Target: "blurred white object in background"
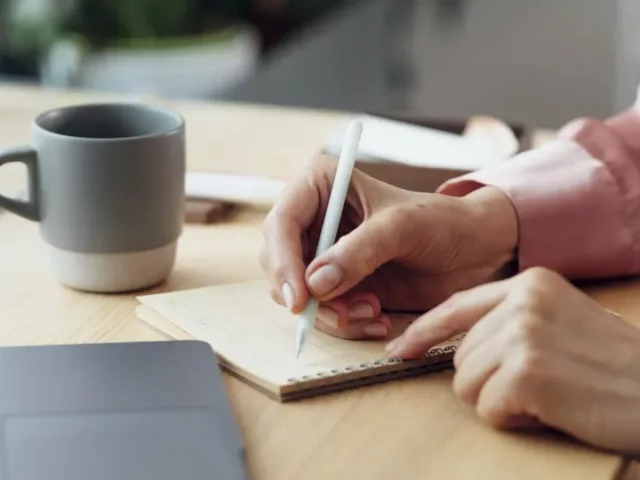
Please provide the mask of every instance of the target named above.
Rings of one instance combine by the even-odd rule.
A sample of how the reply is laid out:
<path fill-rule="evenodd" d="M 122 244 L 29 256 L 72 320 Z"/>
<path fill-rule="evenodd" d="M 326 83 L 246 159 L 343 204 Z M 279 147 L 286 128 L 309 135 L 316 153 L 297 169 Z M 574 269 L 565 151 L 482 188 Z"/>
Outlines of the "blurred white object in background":
<path fill-rule="evenodd" d="M 162 96 L 176 98 L 195 98 L 212 97 L 222 94 L 254 73 L 259 59 L 259 38 L 251 28 L 235 26 L 208 36 L 178 38 L 171 42 L 161 41 L 154 45 L 109 48 L 98 51 L 85 51 L 80 43 L 62 39 L 53 45 L 42 66 L 42 81 L 45 86 L 72 87 L 95 90 Z"/>
<path fill-rule="evenodd" d="M 364 128 L 358 151 L 358 159 L 370 162 L 393 162 L 410 166 L 437 169 L 451 169 L 463 171 L 473 171 L 506 159 L 517 153 L 519 146 L 518 141 L 511 129 L 501 120 L 486 116 L 475 116 L 470 119 L 462 135 L 365 114 L 359 114 L 349 117 L 359 119 L 363 124 Z M 348 119 L 331 132 L 325 143 L 324 150 L 327 154 L 338 156 L 341 149 Z"/>
<path fill-rule="evenodd" d="M 286 185 L 284 181 L 259 176 L 206 172 L 187 172 L 185 178 L 185 193 L 187 198 L 216 200 L 240 205 L 261 206 L 270 206 L 277 200 Z"/>

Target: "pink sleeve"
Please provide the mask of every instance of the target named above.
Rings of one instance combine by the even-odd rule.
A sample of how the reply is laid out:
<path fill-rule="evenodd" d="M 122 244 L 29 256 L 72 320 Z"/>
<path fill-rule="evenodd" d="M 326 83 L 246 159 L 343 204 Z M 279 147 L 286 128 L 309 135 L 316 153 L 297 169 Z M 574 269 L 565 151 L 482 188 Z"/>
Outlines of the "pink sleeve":
<path fill-rule="evenodd" d="M 570 278 L 580 279 L 628 275 L 640 272 L 640 101 L 632 108 L 603 122 L 593 119 L 580 119 L 570 123 L 561 130 L 558 140 L 540 148 L 523 153 L 501 164 L 451 180 L 440 187 L 439 192 L 450 195 L 463 195 L 484 185 L 491 185 L 501 189 L 509 196 L 518 214 L 519 224 L 518 262 L 520 270 L 535 266 L 543 266 L 557 271 Z"/>

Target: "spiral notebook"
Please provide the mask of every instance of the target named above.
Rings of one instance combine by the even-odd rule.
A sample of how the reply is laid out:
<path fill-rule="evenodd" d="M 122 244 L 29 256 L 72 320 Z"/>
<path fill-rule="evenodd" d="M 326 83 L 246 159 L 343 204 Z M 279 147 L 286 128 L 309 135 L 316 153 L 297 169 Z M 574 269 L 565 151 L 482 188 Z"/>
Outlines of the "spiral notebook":
<path fill-rule="evenodd" d="M 220 365 L 223 369 L 279 401 L 287 401 L 399 378 L 450 368 L 454 352 L 462 337 L 458 336 L 432 349 L 420 359 L 408 361 L 387 357 L 384 348 L 389 339 L 400 334 L 415 317 L 410 315 L 391 315 L 395 330 L 386 341 L 349 341 L 336 338 L 314 329 L 300 358 L 296 359 L 294 346 L 297 317 L 272 301 L 266 281 L 253 281 L 167 293 L 152 294 L 138 297 L 140 304 L 136 310 L 138 317 L 167 338 L 178 340 L 193 338 L 208 342 L 216 353 Z"/>

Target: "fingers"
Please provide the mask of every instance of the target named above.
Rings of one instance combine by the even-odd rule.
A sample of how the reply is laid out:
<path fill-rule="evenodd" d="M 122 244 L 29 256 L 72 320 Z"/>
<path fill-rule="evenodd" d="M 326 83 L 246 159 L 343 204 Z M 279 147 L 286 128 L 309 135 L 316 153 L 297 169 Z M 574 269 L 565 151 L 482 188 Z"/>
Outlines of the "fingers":
<path fill-rule="evenodd" d="M 497 369 L 486 382 L 480 391 L 476 408 L 479 417 L 486 423 L 495 428 L 510 428 L 535 425 L 537 418 L 526 410 L 522 401 L 523 396 L 527 396 L 527 390 L 534 387 L 522 382 L 514 373 L 513 368 L 508 365 Z"/>
<path fill-rule="evenodd" d="M 262 269 L 266 274 L 271 286 L 271 296 L 278 303 L 285 306 L 294 313 L 301 312 L 308 298 L 308 294 L 304 281 L 305 264 L 303 262 L 303 254 L 301 237 L 303 228 L 285 216 L 274 220 L 269 220 L 269 232 L 265 237 L 265 241 L 260 258 Z"/>
<path fill-rule="evenodd" d="M 638 431 L 633 415 L 629 414 L 628 405 L 636 409 L 638 393 L 636 377 L 626 377 L 619 367 L 611 365 L 607 372 L 602 370 L 602 364 L 596 365 L 580 357 L 568 356 L 564 350 L 543 341 L 528 341 L 504 350 L 499 366 L 484 382 L 477 398 L 476 409 L 479 417 L 490 426 L 497 428 L 531 427 L 539 424 L 559 430 L 587 443 L 619 451 L 632 450 L 637 451 L 637 442 L 633 442 L 633 434 Z M 598 334 L 591 345 L 616 345 L 599 332 L 592 332 Z M 474 353 L 470 353 L 463 364 L 471 363 Z M 564 341 L 571 342 L 572 333 Z M 556 330 L 555 335 L 564 335 Z"/>
<path fill-rule="evenodd" d="M 370 321 L 379 316 L 381 312 L 381 306 L 376 296 L 369 293 L 359 293 L 361 294 L 346 295 L 330 301 L 321 303 L 323 310 L 330 310 L 334 312 L 335 321 L 329 322 L 329 326 L 333 326 L 336 329 L 345 328 L 350 321 L 366 320 Z"/>
<path fill-rule="evenodd" d="M 509 329 L 505 329 L 505 325 L 513 316 L 513 309 L 504 301 L 470 329 L 455 355 L 454 360 L 456 371 L 453 382 L 454 390 L 462 400 L 469 404 L 475 405 L 481 389 L 487 381 L 500 366 L 509 348 L 512 337 Z"/>
<path fill-rule="evenodd" d="M 502 333 L 505 324 L 513 317 L 514 313 L 512 308 L 508 308 L 502 303 L 496 307 L 496 309 L 489 312 L 479 321 L 469 329 L 454 356 L 454 365 L 458 370 L 466 360 L 466 357 L 496 336 L 498 336 Z"/>
<path fill-rule="evenodd" d="M 352 340 L 365 339 L 378 339 L 387 337 L 391 329 L 390 319 L 381 314 L 380 304 L 376 296 L 369 293 L 363 293 L 337 299 L 321 304 L 317 318 L 316 327 L 320 330 L 335 337 Z"/>
<path fill-rule="evenodd" d="M 508 293 L 508 281 L 502 281 L 477 287 L 467 291 L 458 293 L 411 324 L 403 334 L 387 346 L 387 353 L 391 356 L 406 358 L 413 358 L 421 355 L 437 344 L 445 341 L 457 334 L 467 331 L 489 312 L 505 299 Z"/>
<path fill-rule="evenodd" d="M 316 327 L 321 331 L 335 337 L 350 340 L 370 340 L 387 338 L 391 329 L 391 321 L 386 315 L 381 315 L 371 320 L 350 321 L 344 327 L 337 329 L 321 321 L 317 322 Z"/>
<path fill-rule="evenodd" d="M 311 166 L 301 175 L 287 186 L 276 204 L 269 213 L 263 225 L 263 235 L 265 240 L 260 257 L 260 263 L 270 283 L 274 300 L 290 309 L 293 313 L 300 313 L 306 304 L 308 296 L 304 275 L 305 269 L 303 243 L 305 233 L 314 220 L 320 207 L 318 183 L 323 177 L 315 166 Z"/>

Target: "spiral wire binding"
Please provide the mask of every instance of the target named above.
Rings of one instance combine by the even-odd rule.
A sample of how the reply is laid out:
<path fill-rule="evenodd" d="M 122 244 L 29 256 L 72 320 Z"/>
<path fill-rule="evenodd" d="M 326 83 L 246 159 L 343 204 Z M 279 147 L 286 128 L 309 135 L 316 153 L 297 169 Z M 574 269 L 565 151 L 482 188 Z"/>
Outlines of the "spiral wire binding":
<path fill-rule="evenodd" d="M 314 375 L 304 375 L 300 377 L 294 377 L 287 379 L 287 384 L 295 384 L 323 378 L 330 378 L 352 372 L 376 369 L 387 366 L 405 363 L 400 357 L 390 357 L 359 364 L 348 365 L 344 367 L 332 369 L 328 371 L 322 371 L 318 372 Z M 422 357 L 427 359 L 453 353 L 457 350 L 457 343 L 461 341 L 465 335 L 461 334 L 455 336 L 448 340 L 449 344 L 443 347 L 435 347 L 426 352 Z"/>

